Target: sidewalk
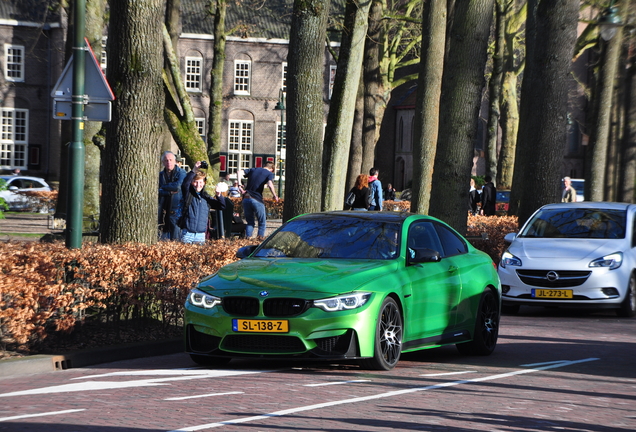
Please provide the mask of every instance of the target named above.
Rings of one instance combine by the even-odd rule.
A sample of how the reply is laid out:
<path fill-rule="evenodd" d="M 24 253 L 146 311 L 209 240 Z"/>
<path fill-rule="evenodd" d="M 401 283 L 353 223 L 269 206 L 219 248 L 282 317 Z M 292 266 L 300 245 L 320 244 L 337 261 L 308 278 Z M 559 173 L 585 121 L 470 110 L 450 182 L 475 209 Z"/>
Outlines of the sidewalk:
<path fill-rule="evenodd" d="M 0 241 L 19 240 L 26 240 L 37 241 L 42 235 L 55 233 L 60 235 L 62 230 L 54 230 L 49 228 L 49 214 L 17 213 L 4 213 L 5 219 L 0 219 Z"/>
<path fill-rule="evenodd" d="M 51 215 L 47 214 L 19 213 L 5 213 L 5 219 L 0 219 L 0 241 L 6 241 L 15 240 L 22 241 L 27 240 L 34 241 L 38 241 L 41 236 L 48 234 L 63 234 L 62 230 L 49 228 L 52 226 Z M 282 223 L 282 219 L 267 219 L 267 226 L 266 235 L 270 235 L 274 231 L 280 227 Z"/>

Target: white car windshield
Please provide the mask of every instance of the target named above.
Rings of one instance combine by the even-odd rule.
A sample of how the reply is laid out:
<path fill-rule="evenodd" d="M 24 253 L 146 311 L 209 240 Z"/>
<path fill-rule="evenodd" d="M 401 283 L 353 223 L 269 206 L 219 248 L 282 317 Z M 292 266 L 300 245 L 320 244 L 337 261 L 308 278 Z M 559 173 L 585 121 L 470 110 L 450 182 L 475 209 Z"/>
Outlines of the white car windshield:
<path fill-rule="evenodd" d="M 535 238 L 583 238 L 616 239 L 625 238 L 626 216 L 626 210 L 583 208 L 571 208 L 567 209 L 557 208 L 541 209 L 524 228 L 518 237 Z"/>

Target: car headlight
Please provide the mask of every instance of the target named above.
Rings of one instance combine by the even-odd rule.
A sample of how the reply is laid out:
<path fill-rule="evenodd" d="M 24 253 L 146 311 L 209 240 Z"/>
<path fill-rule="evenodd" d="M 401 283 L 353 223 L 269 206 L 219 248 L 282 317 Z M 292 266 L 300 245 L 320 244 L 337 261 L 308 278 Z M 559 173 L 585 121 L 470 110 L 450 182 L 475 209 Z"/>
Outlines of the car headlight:
<path fill-rule="evenodd" d="M 622 252 L 614 252 L 616 253 L 609 254 L 605 256 L 598 258 L 590 262 L 589 267 L 607 267 L 610 269 L 614 269 L 618 268 L 622 265 L 623 257 Z"/>
<path fill-rule="evenodd" d="M 210 309 L 222 303 L 220 297 L 213 296 L 202 291 L 197 289 L 192 289 L 188 296 L 188 302 L 194 306 L 206 309 Z"/>
<path fill-rule="evenodd" d="M 328 312 L 335 311 L 349 310 L 358 308 L 362 306 L 367 302 L 371 295 L 369 292 L 358 292 L 324 299 L 314 300 L 312 305 Z"/>
<path fill-rule="evenodd" d="M 517 257 L 510 253 L 511 252 L 506 251 L 502 255 L 500 266 L 504 269 L 507 265 L 514 266 L 522 266 L 522 261 Z"/>

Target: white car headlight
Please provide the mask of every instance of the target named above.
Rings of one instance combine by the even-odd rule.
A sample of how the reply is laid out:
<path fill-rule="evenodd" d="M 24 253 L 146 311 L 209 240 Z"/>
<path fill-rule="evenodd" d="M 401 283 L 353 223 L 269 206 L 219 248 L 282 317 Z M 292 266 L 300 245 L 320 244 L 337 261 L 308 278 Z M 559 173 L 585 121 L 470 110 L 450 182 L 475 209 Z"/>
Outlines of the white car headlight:
<path fill-rule="evenodd" d="M 614 269 L 618 268 L 622 265 L 623 257 L 622 252 L 614 252 L 616 253 L 609 254 L 605 256 L 598 258 L 590 262 L 589 267 L 607 267 L 610 269 Z"/>
<path fill-rule="evenodd" d="M 509 265 L 512 266 L 522 266 L 522 261 L 517 257 L 510 253 L 511 252 L 506 251 L 502 255 L 500 266 L 504 268 Z"/>
<path fill-rule="evenodd" d="M 221 299 L 217 297 L 211 295 L 197 289 L 192 289 L 188 296 L 188 302 L 194 306 L 206 309 L 210 309 L 213 308 L 221 303 Z"/>
<path fill-rule="evenodd" d="M 316 300 L 312 301 L 314 306 L 328 312 L 335 311 L 349 310 L 358 308 L 362 306 L 367 302 L 371 295 L 371 293 L 365 292 L 358 292 L 329 298 Z"/>

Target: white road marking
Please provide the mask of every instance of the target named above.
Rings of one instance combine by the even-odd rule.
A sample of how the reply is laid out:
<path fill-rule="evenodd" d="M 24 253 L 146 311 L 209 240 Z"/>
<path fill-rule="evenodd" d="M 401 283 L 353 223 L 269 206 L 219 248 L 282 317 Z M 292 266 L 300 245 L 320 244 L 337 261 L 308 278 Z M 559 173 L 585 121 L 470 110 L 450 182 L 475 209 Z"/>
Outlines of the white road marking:
<path fill-rule="evenodd" d="M 199 369 L 157 369 L 155 370 L 128 371 L 114 372 L 103 374 L 85 376 L 72 378 L 72 380 L 78 380 L 98 378 L 118 376 L 204 376 L 213 378 L 220 377 L 224 377 L 248 374 L 263 373 L 271 372 L 273 371 L 253 370 L 238 371 L 236 370 L 221 370 Z"/>
<path fill-rule="evenodd" d="M 333 382 L 325 383 L 311 384 L 307 384 L 303 386 L 310 387 L 316 387 L 323 386 L 338 385 L 350 383 L 369 382 L 372 380 L 347 380 L 349 381 Z"/>
<path fill-rule="evenodd" d="M 237 394 L 244 394 L 244 392 L 240 392 L 236 391 L 237 392 L 216 393 L 212 394 L 198 395 L 181 397 L 167 398 L 162 400 L 169 401 L 176 401 L 208 397 L 215 396 L 219 396 Z"/>
<path fill-rule="evenodd" d="M 0 422 L 23 419 L 27 418 L 40 417 L 45 416 L 56 415 L 67 414 L 76 412 L 85 411 L 85 409 L 72 409 L 70 410 L 58 411 L 52 412 L 42 413 L 23 415 L 8 417 L 0 418 Z"/>
<path fill-rule="evenodd" d="M 292 414 L 307 411 L 329 407 L 391 397 L 428 390 L 432 390 L 466 384 L 495 380 L 523 374 L 531 373 L 580 363 L 600 360 L 597 358 L 590 358 L 581 360 L 557 362 L 536 368 L 520 370 L 506 373 L 465 380 L 443 383 L 424 387 L 408 389 L 349 399 L 329 402 L 284 410 L 266 414 L 214 423 L 181 428 L 169 432 L 190 432 L 230 425 L 244 423 Z"/>
<path fill-rule="evenodd" d="M 5 397 L 22 396 L 29 395 L 63 393 L 100 390 L 121 389 L 127 388 L 157 386 L 166 385 L 170 382 L 175 381 L 223 377 L 241 375 L 253 373 L 260 373 L 263 371 L 216 371 L 210 370 L 208 371 L 201 371 L 206 373 L 189 374 L 183 375 L 178 373 L 176 377 L 123 381 L 91 381 L 40 388 L 0 394 L 0 398 Z M 105 374 L 109 376 L 117 376 L 118 372 L 112 375 Z M 129 375 L 127 372 L 122 375 Z"/>
<path fill-rule="evenodd" d="M 433 374 L 422 374 L 419 376 L 430 377 L 441 376 L 454 375 L 470 373 L 474 373 L 477 371 L 458 371 L 456 372 L 439 373 Z"/>

